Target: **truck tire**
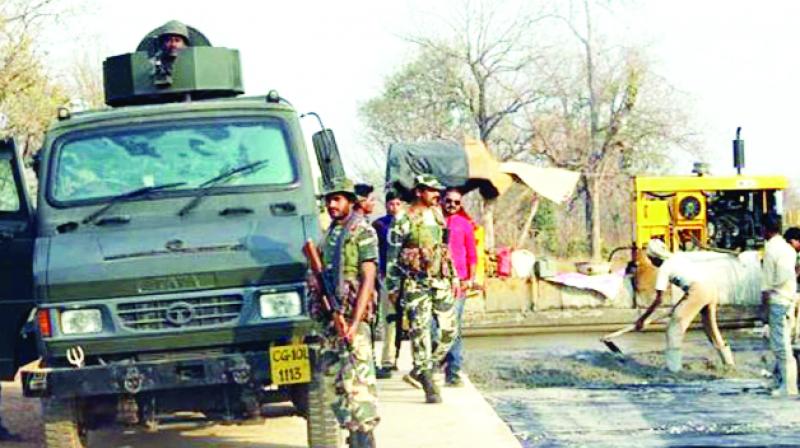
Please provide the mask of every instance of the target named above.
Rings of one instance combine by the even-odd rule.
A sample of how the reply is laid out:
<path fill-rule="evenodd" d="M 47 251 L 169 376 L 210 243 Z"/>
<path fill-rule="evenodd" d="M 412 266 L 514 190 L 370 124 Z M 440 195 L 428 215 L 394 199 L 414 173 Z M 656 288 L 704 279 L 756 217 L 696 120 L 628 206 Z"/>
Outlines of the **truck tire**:
<path fill-rule="evenodd" d="M 47 448 L 88 448 L 88 432 L 81 420 L 77 402 L 73 399 L 62 400 L 42 398 L 42 407 L 44 434 L 44 446 Z"/>
<path fill-rule="evenodd" d="M 298 407 L 298 411 L 306 411 L 308 443 L 310 448 L 340 448 L 345 447 L 344 432 L 340 427 L 331 406 L 335 399 L 334 383 L 333 378 L 320 372 L 316 374 L 311 383 L 306 386 L 306 402 L 304 408 Z"/>
<path fill-rule="evenodd" d="M 295 408 L 297 414 L 307 419 L 308 417 L 308 402 L 309 384 L 299 384 L 290 386 L 288 390 L 291 401 Z"/>

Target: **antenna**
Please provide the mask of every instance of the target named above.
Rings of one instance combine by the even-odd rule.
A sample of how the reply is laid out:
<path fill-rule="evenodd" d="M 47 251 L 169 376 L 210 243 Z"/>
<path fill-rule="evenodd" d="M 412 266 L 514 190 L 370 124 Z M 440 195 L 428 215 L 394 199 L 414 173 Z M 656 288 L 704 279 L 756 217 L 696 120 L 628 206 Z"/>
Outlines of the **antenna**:
<path fill-rule="evenodd" d="M 733 140 L 733 158 L 734 166 L 737 171 L 737 175 L 741 175 L 742 168 L 746 165 L 745 164 L 744 141 L 740 137 L 741 127 L 737 127 L 735 140 Z"/>

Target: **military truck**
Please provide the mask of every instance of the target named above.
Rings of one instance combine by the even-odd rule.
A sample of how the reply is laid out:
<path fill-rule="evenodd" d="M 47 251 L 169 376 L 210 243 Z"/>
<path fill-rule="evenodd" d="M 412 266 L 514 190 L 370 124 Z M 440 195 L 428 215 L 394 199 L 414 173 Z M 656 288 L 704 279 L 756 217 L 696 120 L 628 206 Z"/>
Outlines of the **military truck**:
<path fill-rule="evenodd" d="M 320 226 L 312 162 L 316 157 L 323 182 L 343 174 L 333 134 L 325 128 L 313 136 L 315 152 L 307 151 L 297 111 L 274 91 L 264 96 L 244 96 L 237 50 L 211 46 L 203 34 L 189 26 L 190 45 L 173 55 L 158 52 L 158 29 L 147 35 L 135 52 L 106 59 L 104 66 L 106 109 L 76 113 L 60 108 L 57 121 L 47 132 L 36 169 L 40 184 L 35 212 L 27 192 L 20 158 L 10 140 L 0 147 L 0 207 L 0 377 L 10 379 L 21 364 L 38 357 L 39 362 L 22 370 L 24 396 L 41 397 L 46 447 L 85 447 L 89 430 L 113 423 L 140 424 L 156 430 L 163 415 L 179 411 L 203 412 L 209 419 L 228 421 L 259 417 L 263 403 L 292 400 L 299 413 L 307 417 L 309 444 L 314 447 L 342 445 L 342 436 L 329 405 L 332 379 L 320 373 L 318 332 L 308 313 L 306 284 L 307 264 L 301 251 L 305 240 L 319 238 Z M 32 322 L 33 334 L 23 331 L 25 321 Z"/>

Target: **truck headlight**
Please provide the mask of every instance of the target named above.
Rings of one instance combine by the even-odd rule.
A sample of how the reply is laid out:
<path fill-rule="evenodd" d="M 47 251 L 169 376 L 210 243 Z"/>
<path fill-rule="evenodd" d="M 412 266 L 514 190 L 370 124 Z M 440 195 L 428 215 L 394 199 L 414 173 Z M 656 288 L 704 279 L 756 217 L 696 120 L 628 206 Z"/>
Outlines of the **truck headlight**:
<path fill-rule="evenodd" d="M 296 291 L 288 291 L 290 292 L 266 293 L 262 293 L 259 298 L 260 304 L 260 314 L 262 318 L 286 317 L 300 315 L 302 311 L 302 304 L 300 296 Z"/>
<path fill-rule="evenodd" d="M 98 333 L 102 331 L 102 321 L 100 309 L 81 309 L 79 310 L 66 310 L 62 312 L 60 317 L 62 333 L 66 335 L 77 334 Z"/>

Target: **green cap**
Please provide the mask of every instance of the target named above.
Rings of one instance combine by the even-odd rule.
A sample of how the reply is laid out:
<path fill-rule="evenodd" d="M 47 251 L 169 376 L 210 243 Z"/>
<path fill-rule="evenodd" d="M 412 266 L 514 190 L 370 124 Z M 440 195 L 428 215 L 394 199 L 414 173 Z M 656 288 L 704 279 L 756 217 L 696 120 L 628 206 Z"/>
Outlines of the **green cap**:
<path fill-rule="evenodd" d="M 426 187 L 432 189 L 438 190 L 442 190 L 445 188 L 438 180 L 435 176 L 428 174 L 422 174 L 415 177 L 415 188 Z"/>
<path fill-rule="evenodd" d="M 188 27 L 180 21 L 175 20 L 171 20 L 160 27 L 157 31 L 158 38 L 165 35 L 177 35 L 183 37 L 188 43 L 189 39 L 189 34 Z"/>
<path fill-rule="evenodd" d="M 357 196 L 356 196 L 354 183 L 350 179 L 346 178 L 335 178 L 330 185 L 323 189 L 323 196 L 327 197 L 333 194 L 338 193 L 343 194 L 349 197 L 355 202 Z"/>

